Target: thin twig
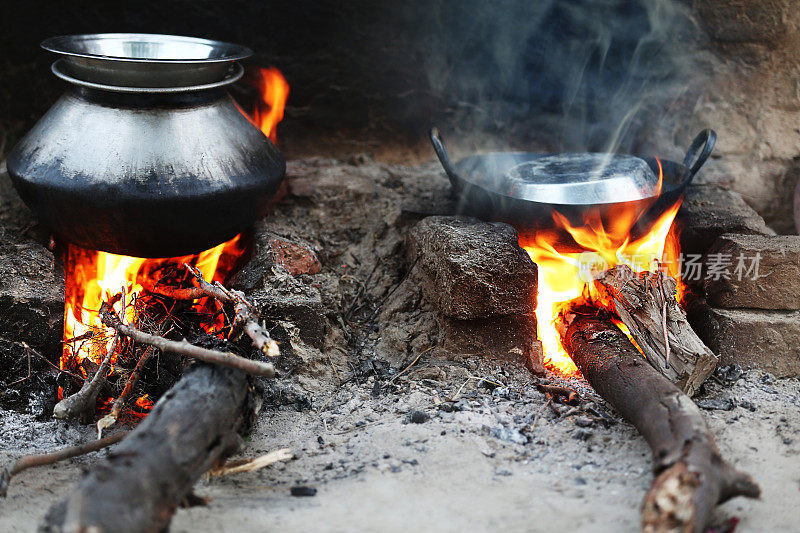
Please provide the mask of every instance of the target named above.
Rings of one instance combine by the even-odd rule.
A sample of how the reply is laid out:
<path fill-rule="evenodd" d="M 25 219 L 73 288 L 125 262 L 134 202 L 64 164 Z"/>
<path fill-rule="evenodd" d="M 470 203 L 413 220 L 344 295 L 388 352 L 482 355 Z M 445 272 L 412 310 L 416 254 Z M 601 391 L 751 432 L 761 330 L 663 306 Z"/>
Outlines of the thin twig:
<path fill-rule="evenodd" d="M 434 348 L 432 346 L 419 353 L 416 357 L 406 368 L 399 373 L 394 376 L 389 380 L 389 384 L 393 382 L 402 375 L 406 373 L 420 358 L 420 357 Z"/>
<path fill-rule="evenodd" d="M 82 376 L 79 375 L 61 368 L 53 363 L 43 355 L 23 341 L 12 341 L 8 341 L 21 346 L 22 346 L 25 350 L 35 355 L 47 364 L 52 368 L 58 371 L 77 379 L 82 379 Z"/>
<path fill-rule="evenodd" d="M 532 422 L 530 426 L 531 433 L 535 428 L 538 421 L 540 417 L 543 412 L 548 406 L 552 402 L 552 398 L 548 397 L 547 401 L 542 406 L 536 413 Z"/>
<path fill-rule="evenodd" d="M 123 431 L 85 444 L 67 447 L 59 450 L 43 454 L 25 455 L 16 460 L 12 468 L 0 473 L 0 497 L 5 497 L 11 478 L 25 470 L 33 467 L 49 465 L 61 461 L 101 450 L 118 442 L 124 438 L 128 432 Z"/>
<path fill-rule="evenodd" d="M 100 419 L 97 423 L 98 438 L 102 437 L 102 431 L 115 423 L 125 405 L 129 399 L 137 382 L 140 378 L 145 366 L 152 356 L 156 353 L 157 349 L 152 346 L 148 346 L 137 362 L 122 391 L 115 401 L 109 414 Z"/>
<path fill-rule="evenodd" d="M 354 297 L 352 302 L 344 316 L 344 320 L 348 322 L 352 316 L 353 312 L 354 312 L 360 298 L 366 289 L 373 275 L 378 267 L 378 263 L 375 263 L 368 276 L 361 286 L 358 291 Z"/>
<path fill-rule="evenodd" d="M 105 381 L 108 373 L 111 359 L 115 351 L 119 341 L 119 335 L 115 335 L 106 355 L 97 370 L 91 378 L 87 378 L 80 390 L 75 394 L 58 402 L 53 409 L 53 418 L 62 419 L 70 419 L 90 413 L 93 413 L 98 394 L 101 386 Z"/>
<path fill-rule="evenodd" d="M 175 289 L 157 286 L 152 289 L 153 293 L 162 295 L 177 300 L 192 300 L 204 297 L 211 297 L 223 304 L 233 303 L 235 315 L 232 326 L 231 339 L 237 336 L 235 332 L 242 332 L 250 337 L 254 346 L 265 355 L 272 357 L 280 355 L 278 344 L 271 337 L 265 327 L 258 322 L 259 314 L 253 306 L 240 291 L 230 290 L 217 283 L 212 284 L 205 280 L 201 271 L 187 263 L 183 263 L 186 269 L 192 274 L 197 286 L 185 289 Z"/>
<path fill-rule="evenodd" d="M 26 351 L 28 372 L 26 376 L 10 383 L 5 386 L 9 388 L 28 379 L 32 376 L 31 359 L 30 352 Z"/>
<path fill-rule="evenodd" d="M 224 465 L 208 472 L 208 477 L 216 477 L 239 473 L 256 471 L 277 462 L 290 460 L 294 457 L 290 448 L 283 448 L 260 456 L 252 459 L 234 461 L 230 461 Z"/>
<path fill-rule="evenodd" d="M 354 431 L 385 422 L 385 418 L 380 420 L 377 420 L 365 423 L 362 425 L 355 425 L 347 429 L 336 432 L 333 433 L 336 435 L 341 435 L 349 433 Z"/>
<path fill-rule="evenodd" d="M 477 380 L 479 383 L 483 382 L 490 383 L 496 386 L 502 387 L 506 386 L 501 383 L 487 378 L 477 377 L 479 376 L 470 375 L 467 379 L 459 388 L 456 393 L 451 399 L 453 401 L 458 401 L 460 393 L 468 383 L 473 380 Z"/>
<path fill-rule="evenodd" d="M 318 412 L 319 412 L 323 411 L 325 407 L 329 404 L 338 393 L 340 389 L 337 389 L 322 405 L 317 411 Z"/>
<path fill-rule="evenodd" d="M 341 387 L 342 383 L 342 381 L 337 368 L 336 367 L 328 351 L 326 351 L 326 356 L 328 359 L 334 372 L 339 387 Z"/>
<path fill-rule="evenodd" d="M 272 364 L 257 361 L 244 358 L 229 352 L 224 352 L 203 348 L 192 344 L 186 341 L 174 341 L 158 336 L 146 333 L 131 326 L 121 323 L 118 318 L 109 309 L 108 304 L 102 303 L 99 316 L 105 325 L 114 329 L 120 334 L 130 338 L 135 342 L 153 346 L 165 353 L 173 353 L 193 358 L 204 362 L 228 367 L 240 370 L 249 374 L 270 378 L 275 376 L 275 370 Z"/>
<path fill-rule="evenodd" d="M 564 398 L 565 403 L 573 406 L 579 404 L 581 399 L 579 394 L 575 391 L 566 387 L 546 384 L 536 383 L 535 386 L 539 391 L 546 393 L 552 396 L 558 396 Z"/>
<path fill-rule="evenodd" d="M 670 345 L 668 339 L 667 309 L 667 299 L 664 288 L 662 277 L 659 275 L 658 279 L 661 296 L 663 301 L 662 312 L 662 323 L 664 339 L 665 353 L 665 368 L 670 369 Z"/>

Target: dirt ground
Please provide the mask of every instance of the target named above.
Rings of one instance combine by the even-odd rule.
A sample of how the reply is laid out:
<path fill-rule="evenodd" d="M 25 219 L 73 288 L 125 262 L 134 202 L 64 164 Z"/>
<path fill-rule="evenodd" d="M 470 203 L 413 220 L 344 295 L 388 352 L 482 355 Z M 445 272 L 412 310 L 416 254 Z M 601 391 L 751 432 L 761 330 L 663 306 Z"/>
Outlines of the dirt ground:
<path fill-rule="evenodd" d="M 196 494 L 212 499 L 207 506 L 179 510 L 173 520 L 172 531 L 455 531 L 474 530 L 619 532 L 637 530 L 640 503 L 652 480 L 649 448 L 628 423 L 613 421 L 607 425 L 582 415 L 557 416 L 520 370 L 518 379 L 503 376 L 504 385 L 491 392 L 470 382 L 463 389 L 458 412 L 444 412 L 436 401 L 453 394 L 464 384 L 400 378 L 398 390 L 373 397 L 374 380 L 345 385 L 324 408 L 298 410 L 297 402 L 265 409 L 241 456 L 251 457 L 282 447 L 291 447 L 297 459 L 256 472 L 198 482 Z M 778 380 L 752 370 L 732 385 L 709 384 L 710 392 L 699 401 L 725 408 L 703 411 L 724 456 L 740 469 L 752 473 L 763 489 L 761 501 L 733 500 L 716 509 L 715 521 L 721 523 L 733 517 L 740 519 L 736 532 L 797 531 L 800 484 L 800 402 L 797 379 Z M 34 531 L 49 506 L 69 491 L 83 469 L 91 466 L 92 458 L 79 458 L 57 466 L 31 470 L 15 478 L 0 512 L 0 531 Z M 24 453 L 88 439 L 90 432 L 66 427 L 61 422 L 36 422 L 6 411 L 2 419 L 2 448 Z M 315 497 L 292 497 L 289 488 L 304 485 L 318 489 Z M 431 417 L 421 424 L 408 422 L 415 409 Z M 310 393 L 320 405 L 327 400 Z M 43 443 L 40 431 L 50 435 Z"/>
<path fill-rule="evenodd" d="M 478 354 L 451 354 L 439 349 L 435 316 L 410 288 L 398 290 L 408 273 L 403 247 L 404 232 L 425 214 L 439 214 L 446 206 L 447 182 L 433 163 L 412 167 L 382 164 L 360 155 L 338 160 L 306 159 L 289 164 L 290 193 L 256 230 L 257 250 L 245 286 L 252 298 L 307 302 L 271 321 L 272 332 L 281 342 L 280 379 L 267 383 L 264 408 L 240 455 L 248 458 L 283 447 L 291 447 L 296 459 L 255 472 L 199 481 L 195 493 L 210 500 L 206 506 L 177 510 L 171 531 L 432 531 L 496 530 L 527 531 L 636 531 L 641 500 L 652 481 L 650 450 L 642 438 L 579 379 L 569 383 L 584 397 L 581 410 L 554 403 L 534 387 L 537 380 L 558 381 L 557 376 L 534 377 L 516 360 L 490 360 Z M 718 508 L 714 518 L 718 524 L 739 520 L 736 532 L 798 531 L 800 487 L 800 381 L 726 368 L 710 378 L 698 400 L 724 457 L 736 467 L 752 474 L 763 489 L 760 501 L 736 499 Z M 13 480 L 6 499 L 0 501 L 0 531 L 33 531 L 51 505 L 65 496 L 101 453 L 25 472 Z M 0 464 L 24 453 L 41 452 L 91 439 L 92 428 L 11 411 L 0 411 Z M 266 253 L 271 238 L 285 239 L 313 249 L 323 267 L 321 273 L 292 276 Z M 300 486 L 317 489 L 313 497 L 293 497 L 289 489 Z"/>

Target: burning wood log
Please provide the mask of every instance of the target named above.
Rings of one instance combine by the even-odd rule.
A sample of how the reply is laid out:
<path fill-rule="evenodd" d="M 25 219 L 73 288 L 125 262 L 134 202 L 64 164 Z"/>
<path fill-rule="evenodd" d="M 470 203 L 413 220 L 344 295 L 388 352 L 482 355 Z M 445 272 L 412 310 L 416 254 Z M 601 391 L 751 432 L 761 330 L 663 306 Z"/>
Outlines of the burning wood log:
<path fill-rule="evenodd" d="M 583 297 L 594 306 L 618 315 L 652 366 L 690 396 L 694 395 L 716 366 L 718 359 L 695 333 L 689 324 L 685 313 L 676 298 L 676 280 L 661 271 L 635 273 L 628 266 L 619 265 L 598 276 L 584 291 Z"/>
<path fill-rule="evenodd" d="M 148 346 L 138 361 L 126 382 L 124 387 L 118 398 L 114 402 L 111 411 L 97 422 L 98 438 L 102 437 L 102 431 L 115 423 L 123 409 L 129 400 L 133 391 L 143 372 L 146 364 L 158 350 L 153 346 Z"/>
<path fill-rule="evenodd" d="M 103 360 L 93 376 L 89 377 L 85 380 L 84 384 L 78 392 L 62 400 L 55 405 L 53 412 L 53 417 L 59 419 L 66 419 L 91 417 L 94 413 L 98 394 L 107 377 L 111 360 L 118 343 L 119 335 L 115 334 L 114 338 Z"/>
<path fill-rule="evenodd" d="M 600 395 L 640 432 L 652 449 L 656 462 L 654 469 L 657 476 L 643 503 L 641 526 L 644 532 L 682 531 L 699 533 L 704 530 L 714 506 L 736 496 L 759 497 L 760 489 L 750 476 L 736 470 L 723 460 L 698 408 L 686 395 L 648 364 L 629 340 L 602 311 L 587 307 L 574 307 L 560 312 L 556 323 L 565 347 L 583 375 Z"/>
<path fill-rule="evenodd" d="M 197 346 L 185 341 L 174 341 L 144 332 L 121 322 L 117 316 L 110 310 L 107 304 L 103 304 L 100 310 L 100 316 L 104 324 L 116 330 L 118 334 L 131 338 L 135 342 L 149 345 L 157 348 L 163 352 L 181 355 L 205 362 L 237 369 L 253 375 L 271 378 L 275 376 L 275 370 L 272 364 L 262 362 L 244 358 L 236 355 L 231 352 L 222 352 Z"/>
<path fill-rule="evenodd" d="M 43 531 L 107 531 L 130 532 L 160 531 L 166 528 L 175 510 L 201 475 L 237 450 L 241 442 L 239 432 L 248 426 L 260 408 L 260 392 L 243 372 L 215 365 L 196 364 L 189 369 L 180 380 L 156 405 L 153 410 L 125 440 L 84 478 L 70 497 L 51 508 L 42 527 Z"/>

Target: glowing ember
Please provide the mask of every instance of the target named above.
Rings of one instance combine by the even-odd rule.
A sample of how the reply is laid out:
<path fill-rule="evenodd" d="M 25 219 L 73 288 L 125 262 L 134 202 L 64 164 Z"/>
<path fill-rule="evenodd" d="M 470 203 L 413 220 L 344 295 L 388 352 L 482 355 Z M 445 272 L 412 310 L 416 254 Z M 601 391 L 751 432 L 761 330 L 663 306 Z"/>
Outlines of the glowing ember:
<path fill-rule="evenodd" d="M 185 270 L 182 264 L 187 263 L 198 268 L 206 280 L 221 281 L 229 274 L 244 251 L 241 235 L 213 248 L 195 255 L 162 259 L 146 259 L 84 249 L 68 243 L 65 264 L 65 290 L 64 347 L 60 364 L 60 368 L 85 373 L 80 364 L 86 357 L 99 364 L 109 348 L 113 338 L 111 330 L 103 326 L 99 314 L 100 305 L 105 301 L 112 305 L 113 310 L 127 322 L 135 321 L 136 300 L 146 287 L 153 287 L 170 268 Z M 206 327 L 207 331 L 213 332 L 222 318 L 217 315 Z M 196 308 L 219 305 L 216 301 L 198 301 Z M 116 358 L 116 353 L 112 358 L 112 364 Z"/>
<path fill-rule="evenodd" d="M 285 105 L 289 92 L 289 85 L 281 73 L 276 67 L 260 68 L 258 87 L 260 91 L 262 100 L 254 109 L 253 122 L 273 143 L 277 142 L 275 127 L 283 118 Z"/>
<path fill-rule="evenodd" d="M 144 395 L 135 400 L 134 404 L 138 409 L 144 412 L 147 412 L 151 410 L 153 406 L 153 404 L 148 395 Z"/>
<path fill-rule="evenodd" d="M 555 229 L 520 236 L 520 244 L 539 267 L 537 317 L 539 337 L 543 345 L 545 366 L 565 376 L 578 375 L 578 370 L 562 346 L 553 322 L 561 307 L 581 295 L 586 283 L 591 282 L 593 273 L 601 272 L 619 264 L 626 264 L 637 272 L 661 268 L 678 281 L 679 301 L 684 288 L 679 278 L 679 243 L 671 226 L 680 205 L 679 201 L 663 213 L 643 236 L 632 240 L 631 231 L 644 211 L 641 204 L 624 204 L 610 217 L 601 215 L 599 210 L 589 213 L 584 219 L 581 226 L 574 225 L 563 215 L 554 212 Z M 557 244 L 568 233 L 584 252 L 564 252 L 557 250 Z M 659 190 L 662 181 L 659 175 Z"/>

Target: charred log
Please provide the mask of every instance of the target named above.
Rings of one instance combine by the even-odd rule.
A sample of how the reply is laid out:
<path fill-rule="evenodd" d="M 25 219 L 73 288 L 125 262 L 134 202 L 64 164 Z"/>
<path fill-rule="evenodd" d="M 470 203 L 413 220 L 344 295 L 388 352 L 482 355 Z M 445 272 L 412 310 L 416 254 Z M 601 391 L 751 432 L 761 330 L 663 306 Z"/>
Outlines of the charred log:
<path fill-rule="evenodd" d="M 161 531 L 167 527 L 175 510 L 189 493 L 196 480 L 205 472 L 235 452 L 241 443 L 240 432 L 247 428 L 260 407 L 260 393 L 243 372 L 215 365 L 196 364 L 189 369 L 182 378 L 158 403 L 141 424 L 85 477 L 69 497 L 51 508 L 42 527 L 43 531 L 104 531 L 127 532 Z"/>
<path fill-rule="evenodd" d="M 715 505 L 740 495 L 757 499 L 761 490 L 750 476 L 736 470 L 722 459 L 711 434 L 698 408 L 685 394 L 647 363 L 630 341 L 604 314 L 596 309 L 579 307 L 562 312 L 556 322 L 564 344 L 580 371 L 598 393 L 641 433 L 651 448 L 656 462 L 654 467 L 656 478 L 643 503 L 641 529 L 647 532 L 679 531 L 684 532 L 702 532 Z"/>
<path fill-rule="evenodd" d="M 685 313 L 676 298 L 676 281 L 662 271 L 634 273 L 628 266 L 621 265 L 609 270 L 597 277 L 584 293 L 584 297 L 595 306 L 617 315 L 628 328 L 632 336 L 652 366 L 690 396 L 694 395 L 716 366 L 718 359 L 695 333 L 689 324 Z"/>
<path fill-rule="evenodd" d="M 115 335 L 113 340 L 103 360 L 96 371 L 93 376 L 86 377 L 84 384 L 78 392 L 62 400 L 55 405 L 53 413 L 53 417 L 59 419 L 65 419 L 80 418 L 86 421 L 91 418 L 94 414 L 98 393 L 105 382 L 109 370 L 111 359 L 118 344 L 119 336 Z"/>

